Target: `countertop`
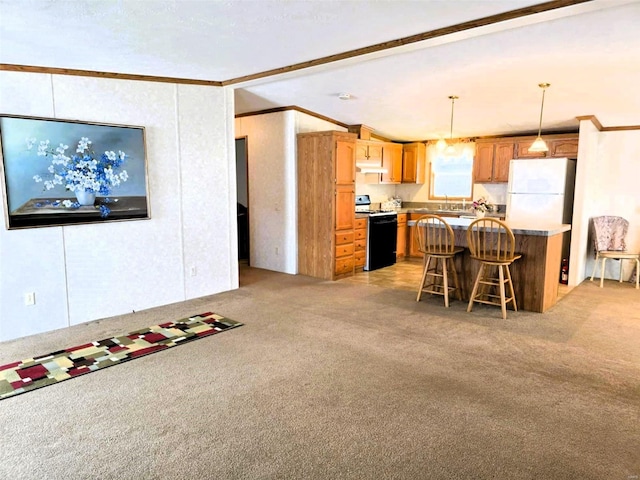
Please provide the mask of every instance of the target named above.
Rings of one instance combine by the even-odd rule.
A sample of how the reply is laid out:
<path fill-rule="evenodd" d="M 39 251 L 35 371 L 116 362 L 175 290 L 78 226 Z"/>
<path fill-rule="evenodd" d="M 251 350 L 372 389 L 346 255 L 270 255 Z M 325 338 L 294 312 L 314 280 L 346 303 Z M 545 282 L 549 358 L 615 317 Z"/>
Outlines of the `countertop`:
<path fill-rule="evenodd" d="M 524 222 L 505 221 L 515 235 L 548 236 L 553 236 L 571 230 L 571 224 L 558 224 L 540 221 L 532 220 Z M 446 218 L 446 222 L 455 230 L 466 230 L 474 219 L 466 218 Z M 415 226 L 416 220 L 412 220 L 407 223 L 408 226 Z"/>
<path fill-rule="evenodd" d="M 399 214 L 406 214 L 415 213 L 422 214 L 451 215 L 458 215 L 465 216 L 474 217 L 474 213 L 468 210 L 442 210 L 422 208 L 397 208 L 392 210 Z M 500 218 L 504 218 L 505 213 L 498 213 L 492 212 L 490 213 L 486 213 L 485 216 Z M 361 213 L 356 212 L 356 218 L 364 218 L 369 215 Z M 446 217 L 449 219 L 454 217 Z"/>

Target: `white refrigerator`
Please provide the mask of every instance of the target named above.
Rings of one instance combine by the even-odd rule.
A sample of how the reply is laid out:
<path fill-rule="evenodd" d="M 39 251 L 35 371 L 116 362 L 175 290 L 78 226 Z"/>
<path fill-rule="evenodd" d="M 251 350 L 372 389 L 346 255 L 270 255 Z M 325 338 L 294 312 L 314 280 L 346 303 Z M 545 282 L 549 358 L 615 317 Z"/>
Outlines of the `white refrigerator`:
<path fill-rule="evenodd" d="M 565 224 L 570 224 L 572 220 L 576 164 L 576 160 L 565 158 L 550 158 L 548 159 L 515 159 L 510 162 L 506 215 L 506 220 Z"/>

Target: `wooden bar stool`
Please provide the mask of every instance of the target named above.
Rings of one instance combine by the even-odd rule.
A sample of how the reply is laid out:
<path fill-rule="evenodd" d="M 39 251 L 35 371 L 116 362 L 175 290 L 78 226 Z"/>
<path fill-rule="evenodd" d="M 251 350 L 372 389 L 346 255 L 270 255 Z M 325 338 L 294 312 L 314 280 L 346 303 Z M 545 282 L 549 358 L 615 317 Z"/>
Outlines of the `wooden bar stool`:
<path fill-rule="evenodd" d="M 449 307 L 449 294 L 455 291 L 458 299 L 462 300 L 460 287 L 454 261 L 455 254 L 461 253 L 464 249 L 454 245 L 454 234 L 452 228 L 442 217 L 435 215 L 424 215 L 418 219 L 415 225 L 415 234 L 419 249 L 424 255 L 424 269 L 416 301 L 420 301 L 423 292 L 444 296 L 445 307 Z M 453 286 L 449 286 L 449 272 L 453 277 Z M 432 280 L 427 283 L 428 279 Z"/>
<path fill-rule="evenodd" d="M 472 221 L 467 230 L 467 242 L 472 258 L 480 262 L 480 266 L 469 301 L 467 312 L 472 311 L 473 302 L 501 306 L 503 319 L 506 319 L 506 306 L 510 301 L 517 312 L 517 304 L 509 268 L 510 264 L 522 256 L 515 253 L 515 237 L 510 228 L 503 222 L 495 218 L 480 218 Z M 507 297 L 506 290 L 507 285 L 509 290 L 509 297 Z M 494 266 L 497 270 L 497 277 L 495 271 Z"/>

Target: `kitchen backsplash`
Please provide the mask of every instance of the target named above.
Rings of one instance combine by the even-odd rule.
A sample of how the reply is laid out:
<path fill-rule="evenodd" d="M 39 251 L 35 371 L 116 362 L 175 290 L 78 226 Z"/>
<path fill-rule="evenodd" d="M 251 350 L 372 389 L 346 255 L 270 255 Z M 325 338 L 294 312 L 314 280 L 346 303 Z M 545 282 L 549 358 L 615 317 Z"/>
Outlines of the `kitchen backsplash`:
<path fill-rule="evenodd" d="M 427 184 L 370 184 L 362 183 L 361 174 L 356 174 L 356 195 L 362 195 L 366 194 L 370 196 L 373 208 L 374 204 L 378 204 L 380 208 L 384 202 L 387 202 L 396 197 L 402 198 L 404 208 L 406 204 L 419 205 L 414 208 L 423 208 L 435 205 L 444 204 L 444 200 L 437 201 L 429 200 L 429 188 Z M 473 200 L 484 196 L 491 203 L 497 205 L 501 205 L 503 212 L 506 204 L 507 186 L 506 182 L 497 184 L 474 184 L 473 191 Z M 453 204 L 462 202 L 449 202 Z"/>

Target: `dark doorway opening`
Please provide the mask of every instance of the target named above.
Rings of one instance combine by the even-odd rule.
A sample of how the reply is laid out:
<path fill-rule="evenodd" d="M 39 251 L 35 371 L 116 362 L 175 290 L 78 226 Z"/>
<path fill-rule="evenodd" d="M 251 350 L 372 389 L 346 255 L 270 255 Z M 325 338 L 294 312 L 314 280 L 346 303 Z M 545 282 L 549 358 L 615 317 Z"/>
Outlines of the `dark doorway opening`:
<path fill-rule="evenodd" d="M 238 260 L 249 263 L 250 251 L 249 218 L 248 172 L 247 137 L 235 138 L 236 166 L 237 192 L 237 217 L 238 239 Z"/>

